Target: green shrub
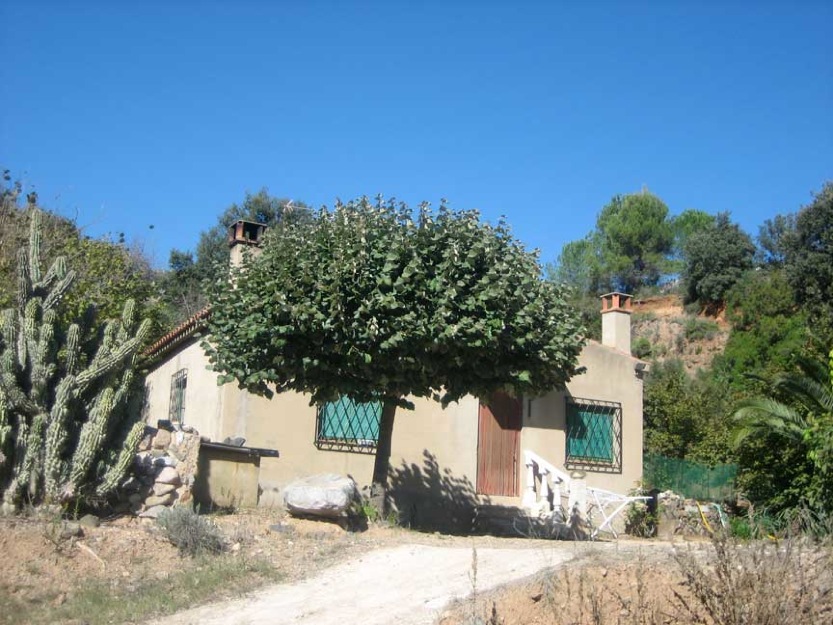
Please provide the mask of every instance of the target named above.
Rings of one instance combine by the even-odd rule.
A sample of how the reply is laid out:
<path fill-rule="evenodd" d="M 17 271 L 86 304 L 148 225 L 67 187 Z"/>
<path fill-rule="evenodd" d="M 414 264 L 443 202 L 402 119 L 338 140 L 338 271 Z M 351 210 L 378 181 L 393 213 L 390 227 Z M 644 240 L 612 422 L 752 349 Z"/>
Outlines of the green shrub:
<path fill-rule="evenodd" d="M 635 357 L 642 359 L 649 358 L 652 354 L 653 349 L 650 340 L 645 337 L 641 337 L 633 341 L 632 352 Z"/>
<path fill-rule="evenodd" d="M 710 340 L 718 333 L 719 327 L 716 322 L 695 317 L 686 320 L 684 327 L 684 333 L 687 341 L 691 342 L 701 340 Z"/>
<path fill-rule="evenodd" d="M 164 510 L 159 515 L 157 522 L 167 539 L 180 550 L 180 554 L 192 556 L 209 553 L 220 553 L 225 549 L 225 545 L 222 534 L 216 526 L 198 514 L 191 507 L 179 506 Z"/>

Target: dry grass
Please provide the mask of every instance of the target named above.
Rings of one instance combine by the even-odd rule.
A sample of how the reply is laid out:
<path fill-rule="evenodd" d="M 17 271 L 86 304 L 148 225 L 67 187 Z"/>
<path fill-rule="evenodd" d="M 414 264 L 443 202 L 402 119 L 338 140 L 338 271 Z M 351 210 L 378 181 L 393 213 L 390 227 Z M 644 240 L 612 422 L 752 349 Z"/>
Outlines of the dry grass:
<path fill-rule="evenodd" d="M 674 592 L 680 611 L 689 623 L 710 623 L 730 625 L 784 625 L 794 623 L 833 623 L 833 559 L 829 548 L 817 546 L 800 539 L 743 543 L 717 536 L 712 542 L 713 556 L 706 562 L 685 552 L 677 553 L 676 561 L 684 578 L 685 592 Z"/>
<path fill-rule="evenodd" d="M 745 542 L 716 536 L 711 543 L 677 549 L 671 556 L 655 554 L 614 562 L 596 555 L 568 569 L 549 572 L 530 582 L 498 591 L 489 596 L 475 596 L 469 605 L 460 606 L 453 617 L 442 619 L 443 625 L 498 623 L 509 625 L 793 625 L 833 623 L 833 548 L 800 539 Z"/>
<path fill-rule="evenodd" d="M 40 604 L 25 603 L 0 589 L 0 624 L 23 624 L 42 625 L 58 623 L 96 625 L 134 622 L 171 613 L 208 600 L 242 594 L 267 582 L 273 582 L 281 579 L 279 571 L 266 561 L 224 556 L 207 556 L 184 562 L 182 570 L 162 578 L 147 578 L 126 584 L 115 578 L 109 581 L 95 580 L 84 583 L 69 597 L 62 597 L 60 601 Z"/>

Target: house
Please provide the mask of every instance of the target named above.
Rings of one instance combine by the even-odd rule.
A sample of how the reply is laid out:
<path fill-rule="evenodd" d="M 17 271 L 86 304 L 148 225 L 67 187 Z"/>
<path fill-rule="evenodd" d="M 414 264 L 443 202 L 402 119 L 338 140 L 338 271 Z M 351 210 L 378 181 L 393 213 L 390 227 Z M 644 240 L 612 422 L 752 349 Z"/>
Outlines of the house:
<path fill-rule="evenodd" d="M 391 457 L 391 488 L 401 512 L 416 524 L 438 517 L 448 517 L 486 501 L 493 504 L 558 507 L 560 497 L 576 497 L 577 491 L 627 493 L 642 478 L 642 400 L 644 363 L 630 355 L 631 297 L 618 292 L 602 296 L 603 341 L 586 343 L 579 360 L 586 371 L 570 380 L 565 391 L 554 391 L 542 397 L 513 398 L 497 395 L 485 404 L 471 395 L 444 408 L 437 402 L 416 397 L 414 411 L 397 410 Z M 218 443 L 236 438 L 245 439 L 245 448 L 279 449 L 279 457 L 257 457 L 258 505 L 280 506 L 282 487 L 295 478 L 318 473 L 350 474 L 361 487 L 371 482 L 381 406 L 377 404 L 356 405 L 347 400 L 312 407 L 308 396 L 293 392 L 278 393 L 271 399 L 252 395 L 233 384 L 218 386 L 200 344 L 208 313 L 203 311 L 160 339 L 144 353 L 148 360 L 146 418 L 153 422 L 162 418 L 181 426 L 192 426 L 204 437 Z M 240 221 L 229 229 L 232 263 L 239 259 L 243 248 L 258 240 L 263 227 Z M 213 491 L 213 500 L 229 494 Z M 568 488 L 573 479 L 581 488 Z"/>

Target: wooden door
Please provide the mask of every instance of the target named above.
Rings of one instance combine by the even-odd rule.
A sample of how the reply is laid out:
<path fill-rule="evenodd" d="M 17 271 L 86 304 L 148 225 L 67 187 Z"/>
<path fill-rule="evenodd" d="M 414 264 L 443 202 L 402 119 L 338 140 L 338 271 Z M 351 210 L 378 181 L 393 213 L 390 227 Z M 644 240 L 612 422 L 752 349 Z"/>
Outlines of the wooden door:
<path fill-rule="evenodd" d="M 479 419 L 477 490 L 478 494 L 516 497 L 519 493 L 519 471 L 520 433 L 522 422 L 522 402 L 504 393 L 495 393 L 487 405 L 480 403 Z"/>

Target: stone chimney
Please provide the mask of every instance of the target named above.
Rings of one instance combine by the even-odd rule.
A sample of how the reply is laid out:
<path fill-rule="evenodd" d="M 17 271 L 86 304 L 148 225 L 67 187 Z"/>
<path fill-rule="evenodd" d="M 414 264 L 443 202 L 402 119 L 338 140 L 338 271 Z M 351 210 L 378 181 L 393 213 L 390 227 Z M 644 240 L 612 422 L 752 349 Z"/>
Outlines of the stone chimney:
<path fill-rule="evenodd" d="M 267 227 L 265 224 L 243 220 L 239 220 L 228 227 L 228 244 L 230 248 L 230 265 L 236 268 L 242 264 L 244 249 L 250 247 L 256 252 Z"/>
<path fill-rule="evenodd" d="M 627 354 L 631 355 L 631 328 L 632 296 L 618 292 L 601 295 L 602 305 L 602 344 Z"/>

